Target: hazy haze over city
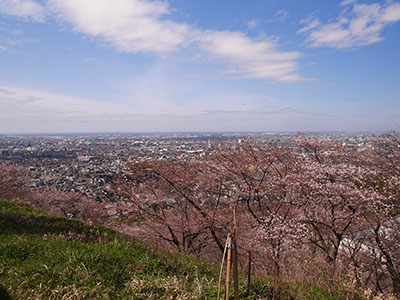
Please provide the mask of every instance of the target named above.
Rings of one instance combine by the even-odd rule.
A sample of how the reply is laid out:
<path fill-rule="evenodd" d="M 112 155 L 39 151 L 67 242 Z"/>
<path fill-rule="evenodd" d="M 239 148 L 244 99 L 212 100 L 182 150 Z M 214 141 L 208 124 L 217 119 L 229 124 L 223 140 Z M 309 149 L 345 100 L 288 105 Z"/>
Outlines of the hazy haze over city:
<path fill-rule="evenodd" d="M 202 1 L 175 0 L 163 1 L 133 0 L 0 0 L 0 133 L 106 132 L 187 131 L 380 131 L 397 130 L 400 126 L 400 1 L 286 1 L 268 0 L 240 1 L 236 0 Z"/>

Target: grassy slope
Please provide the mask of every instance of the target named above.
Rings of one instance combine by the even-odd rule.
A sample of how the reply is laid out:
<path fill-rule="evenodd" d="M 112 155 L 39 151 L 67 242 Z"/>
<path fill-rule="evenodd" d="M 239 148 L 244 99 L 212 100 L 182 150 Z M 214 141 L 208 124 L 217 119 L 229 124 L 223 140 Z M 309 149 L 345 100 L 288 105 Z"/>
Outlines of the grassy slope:
<path fill-rule="evenodd" d="M 109 229 L 101 227 L 88 226 L 78 221 L 51 216 L 41 211 L 35 210 L 21 203 L 0 201 L 0 299 L 150 299 L 216 299 L 216 280 L 219 267 L 191 259 L 181 254 L 168 252 L 125 236 Z M 317 289 L 297 285 L 289 286 L 282 284 L 278 288 L 266 280 L 254 284 L 253 294 L 245 299 L 336 299 Z M 241 294 L 245 293 L 245 286 L 241 286 Z"/>

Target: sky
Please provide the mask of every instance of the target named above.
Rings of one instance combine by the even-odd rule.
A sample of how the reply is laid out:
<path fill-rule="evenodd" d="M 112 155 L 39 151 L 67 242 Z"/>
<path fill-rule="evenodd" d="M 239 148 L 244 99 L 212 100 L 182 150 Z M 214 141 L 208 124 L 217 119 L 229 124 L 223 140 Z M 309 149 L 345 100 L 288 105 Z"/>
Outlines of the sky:
<path fill-rule="evenodd" d="M 346 131 L 351 132 L 400 130 L 400 1 L 354 0 L 336 1 L 306 0 L 170 0 L 164 1 L 136 0 L 0 0 L 0 134 L 99 132 L 194 132 Z"/>

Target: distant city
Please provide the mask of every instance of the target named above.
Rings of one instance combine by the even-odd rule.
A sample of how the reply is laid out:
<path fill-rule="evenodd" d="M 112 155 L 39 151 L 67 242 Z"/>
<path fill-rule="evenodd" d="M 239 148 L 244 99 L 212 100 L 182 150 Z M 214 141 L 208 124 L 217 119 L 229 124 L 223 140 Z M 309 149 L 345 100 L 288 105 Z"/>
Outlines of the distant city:
<path fill-rule="evenodd" d="M 111 201 L 113 196 L 110 192 L 116 175 L 128 172 L 127 163 L 148 160 L 159 160 L 168 159 L 173 156 L 184 159 L 206 156 L 222 145 L 242 143 L 248 140 L 255 140 L 259 142 L 283 141 L 297 135 L 297 133 L 172 133 L 168 134 L 153 133 L 149 134 L 91 134 L 37 135 L 0 136 L 0 159 L 6 161 L 12 165 L 25 167 L 29 172 L 27 186 L 34 188 L 54 187 L 61 191 L 81 192 L 94 202 L 100 203 Z M 376 134 L 336 133 L 319 133 L 318 138 L 333 141 L 363 150 L 373 147 Z M 316 133 L 307 133 L 307 135 L 317 135 Z"/>

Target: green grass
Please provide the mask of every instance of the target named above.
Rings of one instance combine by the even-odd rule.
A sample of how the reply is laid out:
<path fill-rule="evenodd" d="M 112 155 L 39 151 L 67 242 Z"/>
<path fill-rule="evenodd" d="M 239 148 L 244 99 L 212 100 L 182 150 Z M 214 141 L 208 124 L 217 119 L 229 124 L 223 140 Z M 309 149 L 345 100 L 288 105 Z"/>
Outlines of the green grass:
<path fill-rule="evenodd" d="M 217 267 L 196 261 L 180 254 L 161 250 L 103 227 L 88 226 L 78 221 L 55 217 L 21 204 L 0 201 L 0 299 L 77 299 L 207 299 L 209 291 L 213 289 L 213 277 Z"/>
<path fill-rule="evenodd" d="M 170 252 L 128 237 L 112 230 L 102 227 L 90 226 L 78 221 L 52 216 L 21 203 L 0 201 L 0 299 L 115 299 L 217 299 L 216 279 L 219 271 L 218 266 L 195 260 L 182 254 Z M 321 290 L 297 284 L 290 284 L 264 279 L 255 282 L 250 296 L 244 297 L 246 286 L 241 284 L 241 299 L 338 299 Z"/>

